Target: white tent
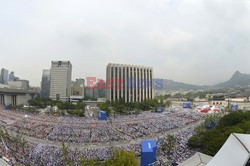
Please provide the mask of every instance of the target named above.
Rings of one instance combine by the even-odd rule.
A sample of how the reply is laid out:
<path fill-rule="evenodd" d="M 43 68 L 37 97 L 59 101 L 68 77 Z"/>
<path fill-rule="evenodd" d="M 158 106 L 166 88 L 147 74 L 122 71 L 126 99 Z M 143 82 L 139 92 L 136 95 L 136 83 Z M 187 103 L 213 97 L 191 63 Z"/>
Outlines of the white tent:
<path fill-rule="evenodd" d="M 0 166 L 10 166 L 4 159 L 0 158 Z"/>
<path fill-rule="evenodd" d="M 212 158 L 212 157 L 198 152 L 197 153 L 182 163 L 178 165 L 180 166 L 205 166 Z"/>
<path fill-rule="evenodd" d="M 230 136 L 222 147 L 213 158 L 207 165 L 208 166 L 245 166 L 247 163 L 249 159 L 250 155 L 250 134 L 231 134 Z"/>

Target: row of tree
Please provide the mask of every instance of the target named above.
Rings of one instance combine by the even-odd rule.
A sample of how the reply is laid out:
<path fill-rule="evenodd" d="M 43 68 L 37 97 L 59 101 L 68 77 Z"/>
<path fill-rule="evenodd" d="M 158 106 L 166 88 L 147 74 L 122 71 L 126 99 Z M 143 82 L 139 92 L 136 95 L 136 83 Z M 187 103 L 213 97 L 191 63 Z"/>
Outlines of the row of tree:
<path fill-rule="evenodd" d="M 49 106 L 53 107 L 48 111 L 45 113 L 49 114 L 70 115 L 74 116 L 78 116 L 82 117 L 85 116 L 85 110 L 86 104 L 82 101 L 80 101 L 76 103 L 69 102 L 53 101 L 49 99 L 36 98 L 34 99 L 29 101 L 29 105 L 34 107 L 35 108 L 41 108 L 43 109 L 48 107 Z M 14 106 L 17 107 L 20 109 L 23 109 L 23 107 L 21 106 Z M 52 109 L 55 105 L 58 109 L 59 110 L 55 109 L 57 110 Z M 22 108 L 19 108 L 20 107 Z"/>
<path fill-rule="evenodd" d="M 9 105 L 9 109 L 14 110 L 22 111 L 28 113 L 38 113 L 40 112 L 36 109 L 38 108 L 32 107 L 24 107 L 24 105 Z"/>
<path fill-rule="evenodd" d="M 163 102 L 163 100 L 158 101 L 157 99 L 149 99 L 142 102 L 127 102 L 126 104 L 124 100 L 120 100 L 113 102 L 111 102 L 107 101 L 106 103 L 102 103 L 98 105 L 99 108 L 106 111 L 109 116 L 111 112 L 115 114 L 138 114 L 142 112 L 142 111 L 146 111 L 153 110 L 159 107 L 163 107 L 170 106 L 171 103 L 169 102 Z"/>
<path fill-rule="evenodd" d="M 34 98 L 36 99 L 30 100 L 28 102 L 30 106 L 33 106 L 39 108 L 46 108 L 48 106 L 57 106 L 59 109 L 64 110 L 69 110 L 80 109 L 84 110 L 86 105 L 85 104 L 83 101 L 79 101 L 77 104 L 70 102 L 53 101 L 49 99 L 38 98 Z"/>

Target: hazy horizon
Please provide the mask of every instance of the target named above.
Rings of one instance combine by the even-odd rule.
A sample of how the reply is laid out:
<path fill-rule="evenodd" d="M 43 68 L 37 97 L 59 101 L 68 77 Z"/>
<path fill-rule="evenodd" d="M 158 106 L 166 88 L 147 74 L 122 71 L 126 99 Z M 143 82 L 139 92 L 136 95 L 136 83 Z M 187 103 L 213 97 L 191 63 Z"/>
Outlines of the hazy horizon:
<path fill-rule="evenodd" d="M 233 0 L 156 0 L 140 0 L 136 1 L 128 0 L 117 1 L 113 0 L 77 0 L 73 1 L 65 0 L 21 1 L 14 0 L 12 1 L 0 1 L 0 53 L 1 57 L 0 68 L 6 68 L 10 71 L 14 71 L 16 76 L 29 80 L 31 86 L 40 86 L 43 69 L 49 69 L 52 60 L 70 60 L 73 66 L 72 81 L 76 78 L 96 77 L 105 79 L 106 67 L 108 63 L 119 63 L 144 65 L 153 67 L 155 77 L 159 78 L 170 79 L 181 82 L 199 85 L 211 85 L 228 80 L 236 70 L 245 73 L 250 73 L 250 58 L 249 54 L 250 34 L 250 0 L 239 1 Z"/>

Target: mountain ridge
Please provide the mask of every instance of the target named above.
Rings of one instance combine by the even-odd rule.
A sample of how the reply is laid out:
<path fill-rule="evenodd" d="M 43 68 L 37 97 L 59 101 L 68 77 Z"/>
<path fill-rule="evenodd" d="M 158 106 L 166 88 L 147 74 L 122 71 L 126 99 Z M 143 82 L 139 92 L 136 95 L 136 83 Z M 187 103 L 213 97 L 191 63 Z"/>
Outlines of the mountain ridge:
<path fill-rule="evenodd" d="M 228 81 L 222 82 L 212 86 L 208 86 L 204 85 L 205 86 L 190 84 L 179 82 L 169 79 L 163 79 L 163 90 L 198 90 L 207 89 L 224 88 L 232 88 L 246 86 L 250 85 L 250 74 L 245 74 L 238 71 L 236 71 L 231 77 Z"/>
<path fill-rule="evenodd" d="M 229 80 L 215 85 L 214 87 L 225 88 L 230 88 L 239 87 L 246 86 L 250 85 L 250 74 L 240 73 L 242 72 L 236 71 L 233 75 Z"/>

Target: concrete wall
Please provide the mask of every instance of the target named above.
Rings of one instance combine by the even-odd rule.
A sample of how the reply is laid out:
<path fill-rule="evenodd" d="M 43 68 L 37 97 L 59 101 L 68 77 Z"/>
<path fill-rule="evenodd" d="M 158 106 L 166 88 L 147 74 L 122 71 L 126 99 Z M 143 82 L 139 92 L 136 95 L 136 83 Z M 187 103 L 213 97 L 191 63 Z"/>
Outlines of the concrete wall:
<path fill-rule="evenodd" d="M 2 96 L 4 97 L 4 101 L 1 101 L 0 99 L 0 103 L 1 105 L 5 104 L 18 105 L 24 104 L 28 104 L 28 101 L 32 99 L 32 95 L 28 94 L 18 94 L 12 95 L 14 94 L 10 94 L 4 93 L 6 94 L 1 94 L 1 98 Z"/>
<path fill-rule="evenodd" d="M 32 96 L 28 94 L 24 95 L 21 95 L 17 96 L 17 105 L 26 104 L 28 104 L 28 101 L 32 99 Z"/>
<path fill-rule="evenodd" d="M 15 88 L 19 89 L 28 90 L 29 88 L 29 81 L 25 80 L 19 80 L 15 81 L 9 81 L 8 84 L 11 88 Z"/>

